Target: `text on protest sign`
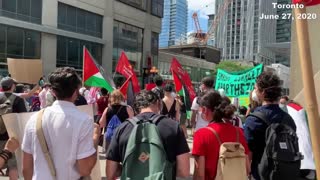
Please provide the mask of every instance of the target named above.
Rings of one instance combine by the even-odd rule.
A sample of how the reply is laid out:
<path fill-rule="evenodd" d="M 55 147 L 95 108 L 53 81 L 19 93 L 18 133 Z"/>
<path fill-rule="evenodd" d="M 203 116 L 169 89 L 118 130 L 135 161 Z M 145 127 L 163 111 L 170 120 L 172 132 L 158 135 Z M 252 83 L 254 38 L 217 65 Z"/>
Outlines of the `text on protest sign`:
<path fill-rule="evenodd" d="M 261 64 L 257 66 L 255 66 L 255 67 L 245 71 L 241 72 L 232 73 L 219 69 L 217 74 L 216 81 L 215 89 L 217 90 L 220 89 L 224 89 L 226 96 L 231 97 L 233 97 L 248 96 L 253 89 L 256 82 L 256 78 L 262 73 L 263 69 L 263 65 Z"/>

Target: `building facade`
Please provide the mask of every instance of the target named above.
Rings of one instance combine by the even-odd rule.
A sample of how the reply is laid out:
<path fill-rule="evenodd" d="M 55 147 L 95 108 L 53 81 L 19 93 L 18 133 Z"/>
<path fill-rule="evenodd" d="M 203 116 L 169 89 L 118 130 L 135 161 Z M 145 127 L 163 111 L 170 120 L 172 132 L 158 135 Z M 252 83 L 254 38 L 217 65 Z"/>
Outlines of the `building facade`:
<path fill-rule="evenodd" d="M 192 82 L 197 88 L 203 77 L 209 76 L 214 74 L 214 72 L 216 64 L 214 63 L 205 61 L 205 60 L 190 56 L 188 56 L 183 54 L 165 51 L 160 50 L 162 51 L 159 51 L 159 73 L 163 78 L 168 80 L 172 80 L 172 74 L 170 71 L 171 62 L 173 57 L 175 57 L 180 63 L 185 70 L 189 73 Z"/>
<path fill-rule="evenodd" d="M 215 16 L 215 14 L 209 14 L 208 17 L 209 17 L 207 27 L 208 30 L 212 27 L 214 22 Z M 208 38 L 207 45 L 214 46 L 215 42 L 214 41 L 215 37 L 214 39 L 214 34 L 213 34 Z"/>
<path fill-rule="evenodd" d="M 43 62 L 43 70 L 45 75 L 49 73 L 57 67 L 66 66 L 70 66 L 76 68 L 80 73 L 82 70 L 82 49 L 85 45 L 97 61 L 106 71 L 113 72 L 121 51 L 125 52 L 134 68 L 139 74 L 147 59 L 151 59 L 157 64 L 158 54 L 159 34 L 161 30 L 161 19 L 163 15 L 163 0 L 138 0 L 134 1 L 126 0 L 97 0 L 93 1 L 77 0 L 0 0 L 0 69 L 2 73 L 6 73 L 7 69 L 6 58 L 41 59 Z"/>
<path fill-rule="evenodd" d="M 162 47 L 166 47 L 174 45 L 177 45 L 178 43 L 186 41 L 187 34 L 188 16 L 188 7 L 187 0 L 164 0 L 164 13 L 162 21 L 162 29 L 159 40 L 159 46 Z"/>
<path fill-rule="evenodd" d="M 229 5 L 227 9 L 221 15 L 218 26 L 215 33 L 215 45 L 222 50 L 222 60 L 239 60 L 252 61 L 260 63 L 269 64 L 274 63 L 275 59 L 275 53 L 265 47 L 267 44 L 276 42 L 276 28 L 277 24 L 276 20 L 259 19 L 262 14 L 273 15 L 277 14 L 277 9 L 273 7 L 272 3 L 276 3 L 278 0 L 233 0 Z M 217 14 L 224 6 L 226 1 L 222 0 L 216 0 L 216 6 Z"/>

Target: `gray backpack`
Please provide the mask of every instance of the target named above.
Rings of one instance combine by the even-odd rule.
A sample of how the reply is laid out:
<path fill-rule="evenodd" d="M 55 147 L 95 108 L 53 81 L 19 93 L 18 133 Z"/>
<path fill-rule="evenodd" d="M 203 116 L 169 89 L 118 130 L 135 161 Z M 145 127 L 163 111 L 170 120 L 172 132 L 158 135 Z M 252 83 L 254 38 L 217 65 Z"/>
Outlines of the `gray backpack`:
<path fill-rule="evenodd" d="M 14 102 L 16 98 L 16 95 L 12 94 L 1 104 L 0 105 L 0 135 L 5 133 L 7 132 L 4 122 L 2 118 L 2 115 L 10 113 L 12 113 L 13 105 Z"/>

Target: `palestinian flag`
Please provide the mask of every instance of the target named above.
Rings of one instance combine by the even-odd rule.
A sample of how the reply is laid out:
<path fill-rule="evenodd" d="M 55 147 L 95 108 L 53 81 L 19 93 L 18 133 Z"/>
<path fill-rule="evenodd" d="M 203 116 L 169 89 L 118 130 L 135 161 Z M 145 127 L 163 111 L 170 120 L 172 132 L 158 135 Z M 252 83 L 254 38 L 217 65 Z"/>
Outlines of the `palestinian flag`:
<path fill-rule="evenodd" d="M 186 107 L 187 114 L 187 118 L 190 119 L 191 117 L 191 107 L 193 99 L 196 97 L 196 94 L 193 88 L 190 77 L 187 71 L 184 70 L 181 65 L 178 61 L 177 59 L 173 58 L 170 69 L 171 69 L 172 74 L 175 86 L 176 92 L 181 96 L 183 96 L 183 101 Z"/>
<path fill-rule="evenodd" d="M 297 3 L 301 4 L 305 4 L 307 6 L 313 6 L 319 4 L 320 4 L 320 0 L 293 0 L 293 4 L 297 4 Z"/>
<path fill-rule="evenodd" d="M 83 79 L 84 85 L 86 85 L 92 87 L 99 87 L 107 89 L 110 93 L 111 92 L 114 90 L 111 84 L 106 81 L 106 79 L 105 79 L 97 66 L 95 61 L 88 50 L 84 47 L 83 48 Z"/>

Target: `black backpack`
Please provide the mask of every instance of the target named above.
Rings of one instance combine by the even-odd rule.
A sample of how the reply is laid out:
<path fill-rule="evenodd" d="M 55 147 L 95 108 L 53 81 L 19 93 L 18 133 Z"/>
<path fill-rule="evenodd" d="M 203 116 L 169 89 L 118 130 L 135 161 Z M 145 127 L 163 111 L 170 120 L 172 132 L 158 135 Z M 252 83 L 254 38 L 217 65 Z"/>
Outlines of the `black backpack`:
<path fill-rule="evenodd" d="M 300 165 L 303 158 L 302 154 L 299 151 L 298 138 L 294 129 L 289 126 L 287 122 L 291 119 L 290 115 L 285 114 L 280 123 L 270 123 L 267 119 L 266 115 L 262 112 L 254 112 L 249 116 L 253 116 L 260 119 L 268 125 L 265 135 L 265 140 L 266 144 L 262 158 L 258 167 L 260 178 L 263 180 L 281 180 L 287 179 L 294 180 L 298 179 L 300 170 Z"/>

